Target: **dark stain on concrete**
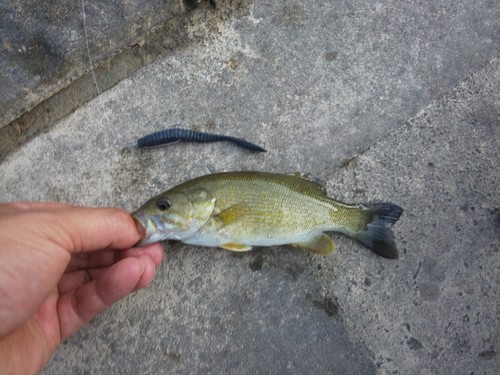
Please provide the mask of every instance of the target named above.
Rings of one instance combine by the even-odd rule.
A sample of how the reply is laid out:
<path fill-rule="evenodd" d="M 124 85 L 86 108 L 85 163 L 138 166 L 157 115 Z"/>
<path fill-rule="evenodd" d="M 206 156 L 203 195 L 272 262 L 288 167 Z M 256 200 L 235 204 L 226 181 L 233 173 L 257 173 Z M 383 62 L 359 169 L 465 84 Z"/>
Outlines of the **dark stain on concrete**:
<path fill-rule="evenodd" d="M 182 357 L 180 354 L 172 352 L 166 352 L 165 354 L 168 359 L 173 363 L 176 364 L 180 364 L 182 361 Z"/>
<path fill-rule="evenodd" d="M 338 53 L 334 51 L 330 51 L 326 53 L 325 52 L 325 57 L 326 61 L 331 62 L 335 60 L 337 58 L 338 54 Z"/>
<path fill-rule="evenodd" d="M 306 22 L 308 17 L 306 9 L 302 5 L 296 4 L 287 4 L 283 6 L 283 7 L 280 15 L 273 20 L 277 25 L 284 26 L 298 26 L 302 25 Z"/>
<path fill-rule="evenodd" d="M 287 272 L 294 279 L 292 280 L 297 280 L 301 274 L 305 271 L 305 266 L 302 264 L 294 262 L 289 262 L 291 263 L 284 263 L 279 265 L 275 264 L 275 266 L 278 266 Z"/>
<path fill-rule="evenodd" d="M 419 350 L 423 348 L 423 346 L 421 342 L 415 338 L 413 337 L 412 337 L 408 339 L 407 342 L 408 347 L 412 350 Z"/>
<path fill-rule="evenodd" d="M 264 262 L 263 256 L 260 254 L 256 254 L 249 264 L 250 269 L 254 272 L 257 271 L 261 270 Z"/>
<path fill-rule="evenodd" d="M 23 65 L 32 76 L 39 76 L 42 82 L 47 82 L 51 80 L 51 76 L 45 74 L 48 66 L 59 72 L 64 64 L 65 60 L 62 54 L 60 54 L 55 45 L 50 42 L 47 38 L 41 35 L 35 37 L 18 54 L 18 58 L 22 61 Z"/>
<path fill-rule="evenodd" d="M 323 299 L 317 299 L 309 295 L 305 297 L 308 300 L 312 303 L 314 307 L 323 311 L 330 317 L 333 317 L 337 315 L 339 311 L 339 306 L 336 300 L 330 296 L 328 295 L 324 296 Z"/>
<path fill-rule="evenodd" d="M 492 350 L 489 350 L 481 352 L 478 354 L 478 358 L 486 360 L 490 360 L 496 357 L 498 353 L 496 351 Z"/>
<path fill-rule="evenodd" d="M 183 0 L 182 2 L 185 8 L 189 10 L 193 10 L 197 7 L 200 0 Z"/>

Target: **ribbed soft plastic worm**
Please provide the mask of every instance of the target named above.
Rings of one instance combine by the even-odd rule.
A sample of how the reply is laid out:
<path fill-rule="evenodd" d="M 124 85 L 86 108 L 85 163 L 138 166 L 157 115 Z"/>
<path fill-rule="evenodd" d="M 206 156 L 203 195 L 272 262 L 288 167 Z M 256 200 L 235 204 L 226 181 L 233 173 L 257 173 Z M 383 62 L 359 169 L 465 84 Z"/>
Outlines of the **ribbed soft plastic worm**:
<path fill-rule="evenodd" d="M 137 148 L 142 148 L 158 146 L 183 141 L 204 143 L 206 142 L 229 141 L 234 143 L 251 151 L 266 152 L 266 150 L 259 146 L 244 140 L 230 136 L 200 132 L 181 128 L 172 128 L 153 133 L 150 134 L 138 139 L 137 144 Z"/>

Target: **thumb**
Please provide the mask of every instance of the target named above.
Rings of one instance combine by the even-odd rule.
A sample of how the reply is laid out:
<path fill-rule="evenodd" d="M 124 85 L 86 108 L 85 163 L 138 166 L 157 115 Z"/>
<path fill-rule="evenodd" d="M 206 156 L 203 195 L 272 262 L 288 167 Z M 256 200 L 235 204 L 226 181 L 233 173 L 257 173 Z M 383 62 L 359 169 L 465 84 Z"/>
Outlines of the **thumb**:
<path fill-rule="evenodd" d="M 88 208 L 51 204 L 37 204 L 24 203 L 20 204 L 0 205 L 0 287 L 0 335 L 7 333 L 27 319 L 45 299 L 57 284 L 68 264 L 72 253 L 97 250 L 106 248 L 119 249 L 128 249 L 140 239 L 142 234 L 129 214 L 124 210 L 113 208 Z"/>
<path fill-rule="evenodd" d="M 127 211 L 116 208 L 88 208 L 48 202 L 18 202 L 0 205 L 0 217 L 7 216 L 14 230 L 16 218 L 24 228 L 29 228 L 27 236 L 34 236 L 45 239 L 71 253 L 90 251 L 108 248 L 119 249 L 129 248 L 139 240 L 145 232 L 143 226 L 138 226 Z"/>
<path fill-rule="evenodd" d="M 105 249 L 127 249 L 133 246 L 142 237 L 144 229 L 136 224 L 128 212 L 117 208 L 90 208 L 66 206 L 54 208 L 52 214 L 57 217 L 58 235 L 51 234 L 53 241 L 59 246 L 72 253 L 84 252 Z"/>

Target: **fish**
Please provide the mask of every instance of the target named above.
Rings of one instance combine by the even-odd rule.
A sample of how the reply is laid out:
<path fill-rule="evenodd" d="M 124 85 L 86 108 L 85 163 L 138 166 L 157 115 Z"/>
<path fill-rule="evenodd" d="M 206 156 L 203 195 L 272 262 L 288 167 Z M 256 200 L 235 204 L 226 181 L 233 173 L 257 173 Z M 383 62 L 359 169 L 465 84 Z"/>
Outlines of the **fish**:
<path fill-rule="evenodd" d="M 324 232 L 337 232 L 349 236 L 383 257 L 397 260 L 398 252 L 391 227 L 401 216 L 403 209 L 394 203 L 346 204 L 329 197 L 325 186 L 312 176 L 303 173 L 281 174 L 253 171 L 217 173 L 203 176 L 184 182 L 149 200 L 131 215 L 144 229 L 144 235 L 136 246 L 141 246 L 164 240 L 177 240 L 189 245 L 221 248 L 238 252 L 248 251 L 255 247 L 288 245 L 321 255 L 332 255 L 335 250 L 334 241 Z"/>
<path fill-rule="evenodd" d="M 184 141 L 197 142 L 201 143 L 223 141 L 229 141 L 251 151 L 264 152 L 268 151 L 257 145 L 242 139 L 226 135 L 214 134 L 179 128 L 171 128 L 152 133 L 138 139 L 136 146 L 139 148 L 145 148 L 152 147 Z"/>

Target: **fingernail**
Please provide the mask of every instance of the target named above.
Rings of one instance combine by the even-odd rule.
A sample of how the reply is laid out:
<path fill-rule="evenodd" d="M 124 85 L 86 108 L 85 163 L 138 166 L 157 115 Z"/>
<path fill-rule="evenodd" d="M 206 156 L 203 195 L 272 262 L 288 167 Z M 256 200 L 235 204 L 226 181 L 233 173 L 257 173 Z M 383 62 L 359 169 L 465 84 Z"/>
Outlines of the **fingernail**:
<path fill-rule="evenodd" d="M 145 235 L 146 231 L 146 229 L 142 223 L 133 215 L 131 215 L 131 216 L 135 223 L 137 228 L 138 233 L 141 234 L 141 238 Z"/>

